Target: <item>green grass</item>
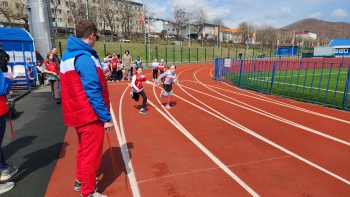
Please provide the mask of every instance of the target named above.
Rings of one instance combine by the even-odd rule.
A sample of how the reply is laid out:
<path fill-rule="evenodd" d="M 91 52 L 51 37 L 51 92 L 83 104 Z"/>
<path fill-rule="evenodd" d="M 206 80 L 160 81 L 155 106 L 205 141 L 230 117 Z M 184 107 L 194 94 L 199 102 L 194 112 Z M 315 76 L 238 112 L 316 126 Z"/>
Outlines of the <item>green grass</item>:
<path fill-rule="evenodd" d="M 216 47 L 201 47 L 198 42 L 193 42 L 193 46 L 188 47 L 187 41 L 184 41 L 183 46 L 179 46 L 169 45 L 170 41 L 160 40 L 154 40 L 150 46 L 150 54 L 148 49 L 148 45 L 137 43 L 106 42 L 98 41 L 94 48 L 97 52 L 100 58 L 102 58 L 105 56 L 105 52 L 115 52 L 118 54 L 124 54 L 125 50 L 129 50 L 134 59 L 139 55 L 144 64 L 147 62 L 150 63 L 146 59 L 149 52 L 151 62 L 157 57 L 160 62 L 160 59 L 164 59 L 168 64 L 173 63 L 177 64 L 182 63 L 195 62 L 212 61 L 220 57 L 224 57 L 237 58 L 238 53 L 242 52 L 246 55 L 251 57 L 255 57 L 259 54 L 260 50 L 250 48 L 246 54 L 244 48 L 235 45 L 226 44 L 222 44 L 221 53 L 220 48 Z M 66 46 L 66 39 L 56 39 L 56 45 L 59 51 L 59 56 L 61 56 L 61 52 L 64 53 Z M 268 55 L 273 54 L 272 49 L 266 50 Z"/>
<path fill-rule="evenodd" d="M 276 71 L 272 85 L 272 72 L 253 72 L 243 73 L 241 80 L 241 85 L 248 88 L 272 94 L 279 95 L 298 100 L 330 106 L 338 108 L 342 108 L 343 103 L 348 69 L 346 68 L 334 68 L 332 69 L 300 70 Z M 239 73 L 228 74 L 232 82 L 238 83 Z M 348 101 L 345 108 L 350 109 L 350 102 Z M 349 92 L 347 96 L 350 96 Z"/>

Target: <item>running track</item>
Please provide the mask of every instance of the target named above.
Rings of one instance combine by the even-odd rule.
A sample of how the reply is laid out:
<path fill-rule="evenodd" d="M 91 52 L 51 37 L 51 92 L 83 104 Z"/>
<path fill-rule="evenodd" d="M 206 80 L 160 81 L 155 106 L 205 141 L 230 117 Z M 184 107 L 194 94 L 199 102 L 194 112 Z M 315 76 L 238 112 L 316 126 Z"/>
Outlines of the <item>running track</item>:
<path fill-rule="evenodd" d="M 101 180 L 97 190 L 108 196 L 141 196 L 145 197 L 164 196 L 182 197 L 189 196 L 337 196 L 348 196 L 350 192 L 350 113 L 253 92 L 212 80 L 214 63 L 191 64 L 177 67 L 179 85 L 174 87 L 175 96 L 172 101 L 170 111 L 161 106 L 167 99 L 159 99 L 160 87 L 144 84 L 145 90 L 148 97 L 148 115 L 139 114 L 141 101 L 137 102 L 129 98 L 130 88 L 126 82 L 109 82 L 110 96 L 116 129 L 109 132 L 116 167 L 114 169 L 109 150 L 107 137 L 105 141 L 102 164 L 98 175 Z M 73 188 L 75 165 L 76 137 L 75 130 L 69 127 L 64 140 L 71 145 L 62 149 L 62 156 L 58 161 L 52 176 L 45 196 L 80 196 Z M 145 70 L 146 78 L 151 79 L 150 70 Z"/>

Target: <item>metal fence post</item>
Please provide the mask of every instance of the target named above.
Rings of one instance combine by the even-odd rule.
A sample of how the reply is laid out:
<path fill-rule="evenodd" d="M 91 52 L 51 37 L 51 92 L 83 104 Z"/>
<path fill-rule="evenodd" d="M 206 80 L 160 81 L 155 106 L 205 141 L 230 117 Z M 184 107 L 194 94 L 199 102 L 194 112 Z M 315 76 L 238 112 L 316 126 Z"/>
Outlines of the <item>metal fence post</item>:
<path fill-rule="evenodd" d="M 348 69 L 346 81 L 344 92 L 343 100 L 342 105 L 342 107 L 343 109 L 347 109 L 346 104 L 347 106 L 348 98 L 349 89 L 350 81 L 350 66 L 349 64 Z"/>
<path fill-rule="evenodd" d="M 181 55 L 180 53 L 181 59 L 181 63 L 183 63 L 183 47 L 181 47 Z"/>
<path fill-rule="evenodd" d="M 173 63 L 175 66 L 175 47 L 173 47 Z"/>
<path fill-rule="evenodd" d="M 271 78 L 272 78 L 271 81 L 270 89 L 269 93 L 272 94 L 273 87 L 275 74 L 276 70 L 276 66 L 277 64 L 275 60 L 273 67 L 273 70 Z"/>
<path fill-rule="evenodd" d="M 106 44 L 104 44 L 104 56 L 105 58 L 107 53 L 106 50 Z"/>
<path fill-rule="evenodd" d="M 167 47 L 165 47 L 165 58 L 166 64 L 168 64 L 167 51 Z"/>
<path fill-rule="evenodd" d="M 205 62 L 207 60 L 206 55 L 207 55 L 206 51 L 206 47 L 205 50 Z"/>
<path fill-rule="evenodd" d="M 61 42 L 59 42 L 60 56 L 62 60 L 62 51 Z"/>
<path fill-rule="evenodd" d="M 190 47 L 189 50 L 188 56 L 189 60 L 189 64 L 191 61 L 191 57 L 190 59 L 191 53 L 190 49 L 191 49 Z"/>
<path fill-rule="evenodd" d="M 243 75 L 242 77 L 243 73 L 243 62 L 241 59 L 240 64 L 240 68 L 239 75 L 238 86 L 241 86 L 241 82 Z"/>
<path fill-rule="evenodd" d="M 156 46 L 156 58 L 158 61 L 158 46 Z"/>
<path fill-rule="evenodd" d="M 148 69 L 148 57 L 149 59 L 148 54 L 148 49 L 147 45 L 145 45 L 145 49 L 146 53 L 145 58 L 146 56 L 146 69 Z"/>
<path fill-rule="evenodd" d="M 197 63 L 198 61 L 198 53 L 199 55 L 198 51 L 199 49 L 197 47 Z"/>

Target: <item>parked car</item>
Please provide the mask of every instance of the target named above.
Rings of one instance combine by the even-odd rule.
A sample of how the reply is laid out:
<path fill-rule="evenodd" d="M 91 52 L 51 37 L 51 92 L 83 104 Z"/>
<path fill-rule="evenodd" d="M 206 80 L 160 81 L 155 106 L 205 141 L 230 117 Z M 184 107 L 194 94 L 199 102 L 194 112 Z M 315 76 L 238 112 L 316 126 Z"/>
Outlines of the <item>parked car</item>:
<path fill-rule="evenodd" d="M 152 38 L 159 38 L 160 36 L 156 34 L 149 34 L 149 37 Z"/>
<path fill-rule="evenodd" d="M 111 35 L 112 34 L 111 30 L 102 30 L 101 33 L 103 35 Z"/>
<path fill-rule="evenodd" d="M 66 33 L 66 28 L 57 28 L 57 33 Z"/>
<path fill-rule="evenodd" d="M 122 38 L 117 41 L 121 42 L 130 43 L 132 42 L 128 39 Z"/>
<path fill-rule="evenodd" d="M 171 34 L 167 35 L 165 35 L 165 38 L 169 38 L 167 39 L 171 38 L 175 38 L 175 36 Z"/>

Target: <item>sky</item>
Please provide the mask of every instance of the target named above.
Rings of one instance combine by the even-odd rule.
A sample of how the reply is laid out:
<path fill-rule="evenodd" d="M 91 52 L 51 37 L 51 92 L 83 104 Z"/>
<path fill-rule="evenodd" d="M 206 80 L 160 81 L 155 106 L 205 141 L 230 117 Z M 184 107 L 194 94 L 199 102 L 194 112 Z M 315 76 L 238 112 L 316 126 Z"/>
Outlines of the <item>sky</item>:
<path fill-rule="evenodd" d="M 211 20 L 215 18 L 221 18 L 226 26 L 230 28 L 237 28 L 240 22 L 247 22 L 252 25 L 259 25 L 268 24 L 274 26 L 272 27 L 280 28 L 303 19 L 312 18 L 333 22 L 346 22 L 350 23 L 350 0 L 133 0 L 133 1 L 146 4 L 152 9 L 155 14 L 154 17 L 169 20 L 173 19 L 171 14 L 173 7 L 178 6 L 193 11 L 193 9 L 200 7 L 207 11 L 208 18 Z M 195 6 L 194 8 L 190 7 Z"/>

